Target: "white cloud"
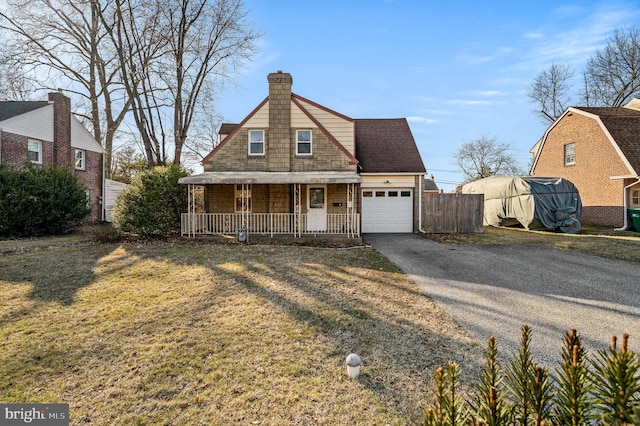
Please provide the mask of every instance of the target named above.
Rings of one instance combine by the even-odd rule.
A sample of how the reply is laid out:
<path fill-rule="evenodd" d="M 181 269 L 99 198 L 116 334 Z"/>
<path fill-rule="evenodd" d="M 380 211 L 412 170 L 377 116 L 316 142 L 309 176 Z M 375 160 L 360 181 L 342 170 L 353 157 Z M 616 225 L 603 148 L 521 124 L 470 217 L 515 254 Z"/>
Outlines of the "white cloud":
<path fill-rule="evenodd" d="M 474 95 L 488 97 L 503 96 L 508 94 L 508 93 L 504 91 L 494 90 L 486 90 L 482 91 L 475 91 L 471 93 Z"/>
<path fill-rule="evenodd" d="M 604 6 L 587 9 L 574 8 L 561 8 L 554 10 L 551 16 L 557 18 L 553 24 L 544 29 L 545 34 L 553 34 L 541 38 L 529 37 L 537 32 L 530 32 L 523 36 L 533 43 L 530 48 L 526 48 L 530 54 L 514 68 L 522 70 L 540 70 L 548 67 L 552 63 L 557 62 L 570 64 L 577 68 L 583 67 L 589 57 L 598 49 L 603 47 L 614 30 L 636 22 L 640 16 L 640 9 L 616 5 L 604 5 Z M 574 24 L 568 28 L 563 26 L 566 19 Z"/>
<path fill-rule="evenodd" d="M 483 100 L 456 99 L 451 99 L 453 100 L 448 100 L 444 102 L 451 105 L 462 106 L 491 106 L 496 104 L 496 102 Z"/>
<path fill-rule="evenodd" d="M 408 122 L 417 123 L 430 124 L 437 123 L 437 120 L 425 117 L 417 116 L 408 116 L 410 117 L 406 117 L 406 118 Z"/>
<path fill-rule="evenodd" d="M 523 34 L 525 39 L 530 39 L 534 40 L 543 38 L 545 36 L 540 32 L 532 32 L 530 33 Z"/>
<path fill-rule="evenodd" d="M 510 47 L 500 47 L 493 52 L 483 55 L 473 53 L 469 53 L 465 52 L 457 55 L 456 58 L 457 61 L 469 65 L 477 65 L 482 64 L 496 60 L 499 58 L 511 53 L 515 50 Z M 478 46 L 473 46 L 467 47 L 467 51 L 472 51 L 474 52 L 478 50 Z"/>

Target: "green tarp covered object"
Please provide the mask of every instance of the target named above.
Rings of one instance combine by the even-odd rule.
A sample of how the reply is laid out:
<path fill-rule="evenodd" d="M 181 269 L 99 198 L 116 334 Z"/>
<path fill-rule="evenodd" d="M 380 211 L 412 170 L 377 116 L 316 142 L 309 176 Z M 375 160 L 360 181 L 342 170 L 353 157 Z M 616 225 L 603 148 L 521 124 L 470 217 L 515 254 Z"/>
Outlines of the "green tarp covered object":
<path fill-rule="evenodd" d="M 578 190 L 573 183 L 565 179 L 556 177 L 532 177 L 492 176 L 463 185 L 462 194 L 484 194 L 484 211 L 483 224 L 493 226 L 510 226 L 520 224 L 527 229 L 542 230 L 557 230 L 568 233 L 577 233 L 581 230 L 579 220 L 582 210 L 582 205 Z"/>

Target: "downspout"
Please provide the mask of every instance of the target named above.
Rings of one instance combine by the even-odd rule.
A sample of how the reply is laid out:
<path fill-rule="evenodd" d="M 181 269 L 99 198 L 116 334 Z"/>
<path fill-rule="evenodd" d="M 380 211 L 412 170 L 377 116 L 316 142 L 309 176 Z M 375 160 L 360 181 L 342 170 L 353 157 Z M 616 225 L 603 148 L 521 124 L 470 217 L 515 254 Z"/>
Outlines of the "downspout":
<path fill-rule="evenodd" d="M 102 192 L 100 199 L 101 209 L 101 218 L 102 222 L 106 222 L 106 192 L 105 169 L 105 156 L 103 152 L 102 157 Z"/>
<path fill-rule="evenodd" d="M 424 180 L 424 176 L 420 175 L 419 179 L 419 186 L 418 184 L 419 190 L 419 224 L 418 231 L 422 233 L 426 233 L 423 229 L 422 222 L 423 200 L 423 193 L 422 184 Z"/>
<path fill-rule="evenodd" d="M 2 163 L 2 128 L 0 128 L 0 163 Z"/>
<path fill-rule="evenodd" d="M 628 208 L 628 197 L 627 193 L 629 188 L 639 183 L 640 183 L 640 176 L 636 176 L 636 181 L 624 187 L 623 192 L 623 202 L 624 212 L 623 227 L 619 228 L 615 228 L 614 231 L 625 231 L 628 226 L 627 212 Z"/>

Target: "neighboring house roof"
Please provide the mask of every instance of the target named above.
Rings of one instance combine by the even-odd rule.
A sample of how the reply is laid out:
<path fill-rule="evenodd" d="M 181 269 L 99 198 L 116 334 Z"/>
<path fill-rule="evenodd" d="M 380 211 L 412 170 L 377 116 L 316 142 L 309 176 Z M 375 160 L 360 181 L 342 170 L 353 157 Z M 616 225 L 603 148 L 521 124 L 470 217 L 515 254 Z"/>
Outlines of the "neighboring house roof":
<path fill-rule="evenodd" d="M 629 163 L 636 173 L 640 172 L 640 111 L 623 107 L 603 107 L 599 108 L 585 107 L 576 107 L 575 109 L 587 112 L 598 116 L 618 146 Z"/>
<path fill-rule="evenodd" d="M 532 148 L 532 152 L 537 148 L 536 155 L 530 171 L 534 171 L 548 134 L 565 116 L 574 113 L 586 115 L 599 120 L 605 133 L 609 137 L 611 142 L 620 155 L 622 161 L 626 164 L 630 171 L 636 174 L 640 173 L 640 110 L 628 106 L 634 103 L 635 99 L 624 107 L 569 107 L 546 131 L 542 139 Z"/>
<path fill-rule="evenodd" d="M 0 122 L 12 118 L 16 116 L 21 115 L 34 110 L 40 108 L 44 107 L 50 104 L 48 101 L 0 101 Z"/>
<path fill-rule="evenodd" d="M 236 123 L 222 123 L 219 130 L 219 134 L 223 135 L 227 135 L 234 131 L 233 130 L 239 125 Z"/>
<path fill-rule="evenodd" d="M 437 185 L 432 176 L 432 178 L 425 178 L 424 185 L 424 191 L 433 191 L 437 192 L 439 191 L 439 187 Z"/>
<path fill-rule="evenodd" d="M 355 119 L 356 156 L 361 166 L 361 173 L 427 173 L 409 126 L 405 117 L 395 119 Z"/>
<path fill-rule="evenodd" d="M 54 103 L 50 101 L 0 101 L 0 127 L 5 131 L 43 140 L 53 140 L 53 131 Z M 76 117 L 72 113 L 70 117 L 71 135 L 71 147 L 102 153 L 106 153 L 104 149 L 101 145 Z"/>

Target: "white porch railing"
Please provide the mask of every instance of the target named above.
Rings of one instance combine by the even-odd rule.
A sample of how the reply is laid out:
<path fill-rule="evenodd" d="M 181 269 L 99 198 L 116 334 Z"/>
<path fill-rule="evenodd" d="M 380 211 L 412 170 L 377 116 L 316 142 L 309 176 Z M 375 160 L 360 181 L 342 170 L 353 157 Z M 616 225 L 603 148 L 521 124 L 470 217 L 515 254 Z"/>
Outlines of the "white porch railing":
<path fill-rule="evenodd" d="M 186 236 L 221 234 L 233 234 L 240 229 L 245 229 L 251 234 L 270 235 L 288 235 L 295 236 L 325 234 L 337 235 L 345 237 L 360 237 L 360 214 L 327 214 L 326 229 L 307 229 L 307 215 L 303 213 L 299 214 L 287 213 L 255 213 L 245 214 L 239 213 L 231 214 L 209 213 L 181 213 L 181 235 Z"/>

